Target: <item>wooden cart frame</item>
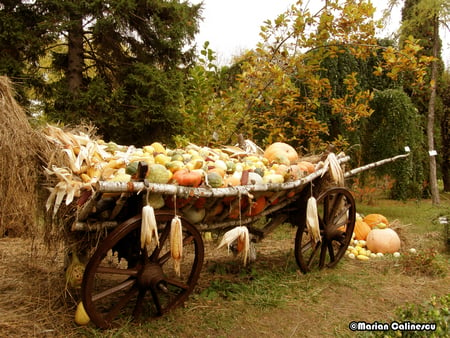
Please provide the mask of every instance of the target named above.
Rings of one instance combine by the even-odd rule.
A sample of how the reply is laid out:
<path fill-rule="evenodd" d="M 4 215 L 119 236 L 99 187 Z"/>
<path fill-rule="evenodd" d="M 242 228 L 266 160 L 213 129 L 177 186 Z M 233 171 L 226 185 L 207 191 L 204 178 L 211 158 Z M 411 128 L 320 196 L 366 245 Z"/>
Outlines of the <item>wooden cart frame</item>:
<path fill-rule="evenodd" d="M 330 179 L 328 171 L 323 168 L 299 180 L 277 184 L 250 184 L 229 188 L 187 187 L 164 184 L 151 184 L 142 179 L 129 182 L 99 182 L 91 195 L 86 198 L 78 209 L 76 220 L 72 223 L 72 230 L 88 232 L 105 229 L 108 233 L 96 248 L 85 268 L 81 291 L 82 302 L 92 322 L 100 328 L 107 328 L 117 325 L 117 318 L 129 318 L 136 319 L 160 316 L 183 303 L 193 290 L 200 275 L 204 259 L 204 245 L 201 233 L 208 231 L 223 231 L 238 226 L 247 226 L 254 242 L 258 242 L 279 225 L 287 221 L 297 227 L 294 243 L 294 255 L 300 269 L 304 274 L 316 268 L 334 267 L 344 255 L 351 240 L 355 224 L 356 208 L 353 196 L 347 188 L 336 186 Z M 159 243 L 141 248 L 140 235 L 142 220 L 141 210 L 149 193 L 157 193 L 174 200 L 174 209 L 155 210 Z M 174 270 L 170 249 L 170 224 L 175 215 L 180 216 L 183 232 L 183 254 L 180 274 Z M 208 212 L 201 223 L 192 224 L 183 214 L 183 209 L 201 200 L 206 210 L 213 210 L 220 203 L 225 205 L 227 209 L 218 214 Z M 321 241 L 313 240 L 306 223 L 306 203 L 312 195 L 317 201 Z M 100 212 L 98 202 L 106 200 L 109 195 L 118 196 L 110 206 L 107 219 L 100 220 L 96 217 Z M 264 195 L 270 206 L 256 215 L 251 214 L 251 202 Z M 406 156 L 397 157 L 381 161 L 358 169 L 360 171 Z M 239 210 L 239 217 L 231 219 L 229 210 L 237 206 Z M 267 221 L 261 228 L 253 225 L 264 216 Z M 345 156 L 338 159 L 341 165 L 350 159 Z M 145 177 L 145 169 L 140 168 L 140 177 Z M 356 174 L 354 170 L 344 176 Z"/>

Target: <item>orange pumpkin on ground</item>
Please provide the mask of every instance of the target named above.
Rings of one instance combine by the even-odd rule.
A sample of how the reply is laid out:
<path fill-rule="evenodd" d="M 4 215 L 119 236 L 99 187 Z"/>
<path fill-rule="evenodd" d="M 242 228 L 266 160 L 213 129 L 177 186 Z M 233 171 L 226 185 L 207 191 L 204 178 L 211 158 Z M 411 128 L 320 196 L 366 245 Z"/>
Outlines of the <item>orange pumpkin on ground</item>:
<path fill-rule="evenodd" d="M 274 142 L 265 149 L 264 156 L 269 162 L 275 162 L 280 163 L 280 159 L 281 160 L 285 158 L 292 164 L 298 161 L 299 157 L 297 151 L 293 147 L 286 143 L 280 142 Z"/>
<path fill-rule="evenodd" d="M 401 244 L 400 239 L 398 235 L 394 230 L 390 228 L 384 229 L 372 229 L 367 236 L 366 243 L 367 248 L 372 252 L 377 253 L 393 253 L 399 251 Z"/>
<path fill-rule="evenodd" d="M 388 220 L 387 219 L 384 215 L 375 213 L 373 214 L 369 214 L 364 217 L 363 219 L 364 223 L 365 221 L 370 228 L 373 228 L 379 224 L 382 223 L 386 224 L 387 227 L 389 224 Z"/>
<path fill-rule="evenodd" d="M 354 229 L 355 239 L 360 240 L 366 240 L 368 234 L 371 230 L 371 229 L 367 223 L 366 223 L 362 220 L 356 220 Z"/>

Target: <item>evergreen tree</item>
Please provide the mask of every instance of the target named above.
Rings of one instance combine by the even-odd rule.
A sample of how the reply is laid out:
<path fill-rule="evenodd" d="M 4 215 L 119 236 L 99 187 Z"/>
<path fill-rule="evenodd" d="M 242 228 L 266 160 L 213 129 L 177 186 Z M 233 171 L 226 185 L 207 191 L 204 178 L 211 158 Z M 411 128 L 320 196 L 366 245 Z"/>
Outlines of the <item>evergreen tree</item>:
<path fill-rule="evenodd" d="M 201 5 L 191 5 L 188 1 L 136 0 L 78 1 L 36 0 L 30 10 L 41 18 L 40 26 L 46 30 L 46 37 L 59 37 L 53 45 L 44 44 L 51 52 L 51 72 L 46 77 L 55 79 L 43 90 L 35 91 L 42 94 L 39 98 L 43 103 L 44 111 L 50 119 L 76 124 L 83 120 L 93 122 L 105 138 L 123 143 L 141 145 L 155 139 L 170 141 L 170 135 L 178 130 L 182 121 L 178 112 L 185 73 L 194 57 L 193 39 L 197 30 Z M 17 16 L 16 10 L 4 7 L 3 11 L 13 18 Z M 23 0 L 21 6 L 28 2 Z"/>
<path fill-rule="evenodd" d="M 38 72 L 39 58 L 46 54 L 46 46 L 52 41 L 54 36 L 47 31 L 45 23 L 46 19 L 46 15 L 40 11 L 34 2 L 19 0 L 0 0 L 0 75 L 7 76 L 16 83 L 15 89 L 18 94 L 17 99 L 21 105 L 27 106 L 29 102 L 26 95 L 27 89 L 33 86 L 38 87 L 42 86 L 43 80 L 42 76 Z"/>

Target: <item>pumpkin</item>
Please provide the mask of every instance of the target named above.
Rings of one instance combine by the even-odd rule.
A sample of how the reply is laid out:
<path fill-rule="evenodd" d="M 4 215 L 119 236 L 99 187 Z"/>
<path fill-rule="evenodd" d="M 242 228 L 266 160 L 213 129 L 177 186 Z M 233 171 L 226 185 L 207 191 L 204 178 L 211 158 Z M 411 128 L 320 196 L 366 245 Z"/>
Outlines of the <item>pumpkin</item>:
<path fill-rule="evenodd" d="M 264 156 L 269 162 L 273 162 L 286 164 L 292 164 L 298 161 L 299 157 L 297 151 L 293 147 L 286 143 L 280 142 L 275 142 L 268 146 L 264 152 Z M 288 161 L 288 163 L 285 163 L 285 157 Z"/>
<path fill-rule="evenodd" d="M 191 202 L 193 197 L 186 197 L 188 198 L 182 197 L 176 197 L 175 199 L 174 195 L 170 195 L 165 198 L 165 204 L 168 208 L 173 209 L 183 208 L 184 207 Z"/>
<path fill-rule="evenodd" d="M 226 170 L 220 167 L 213 167 L 209 169 L 208 168 L 208 173 L 212 173 L 213 172 L 218 174 L 223 178 L 225 177 L 226 171 Z"/>
<path fill-rule="evenodd" d="M 309 173 L 307 174 L 311 174 L 315 172 L 315 166 L 313 163 L 306 161 L 301 161 L 297 163 L 297 166 L 303 171 Z"/>
<path fill-rule="evenodd" d="M 266 198 L 263 196 L 258 197 L 255 201 L 251 203 L 251 206 L 247 213 L 248 216 L 254 216 L 260 213 L 265 209 L 266 203 Z"/>
<path fill-rule="evenodd" d="M 215 171 L 209 171 L 207 174 L 207 180 L 209 185 L 213 188 L 218 188 L 222 186 L 223 184 L 223 178 L 220 174 Z"/>
<path fill-rule="evenodd" d="M 363 221 L 358 219 L 359 220 L 356 220 L 354 229 L 355 239 L 360 240 L 366 240 L 368 234 L 371 230 L 371 229 L 368 224 Z"/>
<path fill-rule="evenodd" d="M 197 187 L 201 184 L 203 176 L 201 172 L 199 171 L 193 170 L 191 171 L 187 169 L 180 169 L 173 174 L 172 180 L 177 182 L 179 185 L 186 186 Z"/>
<path fill-rule="evenodd" d="M 379 224 L 382 223 L 386 224 L 386 227 L 389 223 L 387 219 L 384 215 L 380 214 L 377 214 L 373 213 L 375 214 L 370 214 L 366 215 L 363 219 L 363 221 L 367 223 L 371 229 L 372 229 Z"/>
<path fill-rule="evenodd" d="M 146 177 L 147 180 L 152 183 L 167 184 L 171 178 L 172 177 L 172 173 L 163 165 L 159 164 L 153 164 L 149 166 L 148 171 Z"/>
<path fill-rule="evenodd" d="M 189 207 L 188 209 L 184 209 L 183 212 L 183 214 L 188 221 L 193 224 L 201 222 L 204 218 L 206 213 L 206 211 L 204 208 L 198 209 L 194 207 Z"/>
<path fill-rule="evenodd" d="M 227 187 L 233 186 L 237 186 L 240 185 L 241 182 L 239 177 L 234 175 L 227 175 L 224 179 L 224 185 Z"/>
<path fill-rule="evenodd" d="M 400 239 L 398 235 L 394 230 L 390 228 L 384 229 L 372 229 L 367 236 L 366 243 L 367 248 L 372 252 L 377 253 L 393 253 L 399 251 L 401 243 Z"/>

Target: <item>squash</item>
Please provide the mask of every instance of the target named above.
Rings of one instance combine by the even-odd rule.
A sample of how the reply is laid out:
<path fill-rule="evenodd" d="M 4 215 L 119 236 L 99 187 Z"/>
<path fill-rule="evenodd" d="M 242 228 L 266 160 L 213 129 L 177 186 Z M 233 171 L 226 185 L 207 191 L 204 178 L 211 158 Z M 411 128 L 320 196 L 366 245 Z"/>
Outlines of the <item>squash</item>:
<path fill-rule="evenodd" d="M 280 142 L 275 142 L 268 146 L 264 152 L 264 156 L 269 162 L 273 162 L 287 164 L 292 164 L 297 162 L 299 157 L 297 151 L 293 147 L 286 143 Z M 289 163 L 285 163 L 285 157 Z"/>
<path fill-rule="evenodd" d="M 371 230 L 371 229 L 368 224 L 361 220 L 356 220 L 354 229 L 355 239 L 358 240 L 366 240 L 368 234 Z"/>
<path fill-rule="evenodd" d="M 185 168 L 186 169 L 181 169 L 177 171 L 173 174 L 172 180 L 183 186 L 198 187 L 202 182 L 203 174 L 199 171 L 193 170 L 191 171 Z"/>
<path fill-rule="evenodd" d="M 195 224 L 201 222 L 204 218 L 206 214 L 206 210 L 204 208 L 198 209 L 194 207 L 189 207 L 188 209 L 184 209 L 183 212 L 183 214 L 188 221 L 192 224 Z"/>
<path fill-rule="evenodd" d="M 223 186 L 223 178 L 220 174 L 215 171 L 209 171 L 207 174 L 207 181 L 209 185 L 213 188 L 218 188 Z"/>
<path fill-rule="evenodd" d="M 377 214 L 373 213 L 375 214 L 370 214 L 366 215 L 363 219 L 363 221 L 367 223 L 371 229 L 372 229 L 379 224 L 382 223 L 386 224 L 387 227 L 389 224 L 388 220 L 387 219 L 384 215 L 380 214 Z"/>
<path fill-rule="evenodd" d="M 227 175 L 224 179 L 224 186 L 229 187 L 233 186 L 237 186 L 240 185 L 241 182 L 239 177 L 235 175 Z"/>
<path fill-rule="evenodd" d="M 309 174 L 311 174 L 315 172 L 315 166 L 313 163 L 306 161 L 301 161 L 297 163 L 297 166 L 303 171 Z"/>
<path fill-rule="evenodd" d="M 85 310 L 84 306 L 82 302 L 79 302 L 76 309 L 75 316 L 75 323 L 78 325 L 86 325 L 89 323 L 90 319 L 88 315 Z"/>
<path fill-rule="evenodd" d="M 400 239 L 398 235 L 394 230 L 390 228 L 384 229 L 372 229 L 367 236 L 366 243 L 367 248 L 372 252 L 377 253 L 393 253 L 399 251 L 401 243 Z"/>
<path fill-rule="evenodd" d="M 263 196 L 259 196 L 255 201 L 251 202 L 251 204 L 250 208 L 247 213 L 247 216 L 254 216 L 260 213 L 265 209 L 266 205 L 266 198 Z"/>
<path fill-rule="evenodd" d="M 151 183 L 167 184 L 171 178 L 172 177 L 172 173 L 163 165 L 159 164 L 153 164 L 149 166 L 148 171 L 146 177 L 147 180 Z"/>

